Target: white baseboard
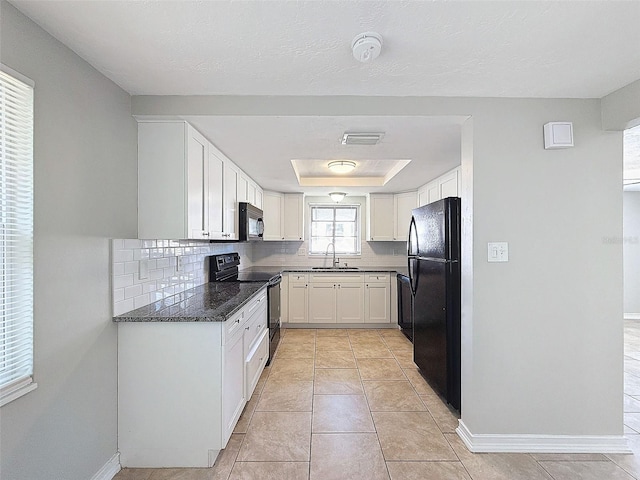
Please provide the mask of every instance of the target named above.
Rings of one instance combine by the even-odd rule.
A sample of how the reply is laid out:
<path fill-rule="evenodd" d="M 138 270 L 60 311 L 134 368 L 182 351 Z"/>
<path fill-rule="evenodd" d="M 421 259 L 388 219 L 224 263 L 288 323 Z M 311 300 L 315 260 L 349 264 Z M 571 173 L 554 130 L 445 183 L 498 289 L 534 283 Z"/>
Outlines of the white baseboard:
<path fill-rule="evenodd" d="M 112 480 L 115 475 L 121 470 L 120 459 L 120 454 L 116 452 L 105 464 L 90 480 Z"/>
<path fill-rule="evenodd" d="M 460 420 L 456 432 L 471 452 L 516 453 L 632 453 L 624 436 L 581 436 L 559 435 L 515 435 L 493 434 L 472 434 L 464 423 Z"/>
<path fill-rule="evenodd" d="M 285 329 L 299 329 L 297 328 L 306 329 L 399 329 L 398 324 L 386 323 L 342 323 L 338 324 L 334 323 L 330 324 L 324 323 L 285 323 L 281 323 L 281 327 Z"/>
<path fill-rule="evenodd" d="M 640 320 L 640 313 L 625 313 L 624 315 L 624 319 L 627 320 Z"/>

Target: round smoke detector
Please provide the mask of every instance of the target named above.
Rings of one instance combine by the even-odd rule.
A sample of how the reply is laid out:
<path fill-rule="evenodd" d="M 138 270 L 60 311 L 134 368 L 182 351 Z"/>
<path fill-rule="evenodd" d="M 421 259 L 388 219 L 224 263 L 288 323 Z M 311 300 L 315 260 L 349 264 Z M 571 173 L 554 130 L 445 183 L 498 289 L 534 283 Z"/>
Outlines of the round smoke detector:
<path fill-rule="evenodd" d="M 352 49 L 354 57 L 359 61 L 365 63 L 372 61 L 380 55 L 382 44 L 382 37 L 378 33 L 372 32 L 366 32 L 360 34 L 355 37 L 352 43 Z"/>

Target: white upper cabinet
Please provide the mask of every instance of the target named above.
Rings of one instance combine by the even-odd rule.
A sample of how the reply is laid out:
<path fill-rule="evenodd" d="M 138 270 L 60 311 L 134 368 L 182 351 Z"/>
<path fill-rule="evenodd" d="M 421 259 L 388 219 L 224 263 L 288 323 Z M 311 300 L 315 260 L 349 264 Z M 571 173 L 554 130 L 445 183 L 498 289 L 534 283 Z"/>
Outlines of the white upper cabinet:
<path fill-rule="evenodd" d="M 418 202 L 419 206 L 423 206 L 438 200 L 449 197 L 461 197 L 461 171 L 460 167 L 456 167 L 456 168 L 448 172 L 433 180 L 419 189 L 418 194 Z"/>
<path fill-rule="evenodd" d="M 138 238 L 197 239 L 210 238 L 209 223 L 210 173 L 209 158 L 209 142 L 186 122 L 139 122 L 138 127 Z"/>
<path fill-rule="evenodd" d="M 394 241 L 407 241 L 409 226 L 412 215 L 412 210 L 418 206 L 417 192 L 407 192 L 394 195 Z"/>
<path fill-rule="evenodd" d="M 266 241 L 275 241 L 292 240 L 299 241 L 304 239 L 304 198 L 303 194 L 286 194 L 265 191 L 263 199 L 264 222 L 265 226 L 263 238 Z"/>
<path fill-rule="evenodd" d="M 394 194 L 370 194 L 367 203 L 367 241 L 394 241 Z"/>
<path fill-rule="evenodd" d="M 304 238 L 304 198 L 303 194 L 288 194 L 284 194 L 284 209 L 282 218 L 283 224 L 284 240 L 302 241 Z"/>
<path fill-rule="evenodd" d="M 249 185 L 250 179 L 242 172 L 240 172 L 237 178 L 237 202 L 243 202 L 254 203 L 250 200 L 249 191 Z"/>
<path fill-rule="evenodd" d="M 438 187 L 439 195 L 440 199 L 450 197 L 459 197 L 460 193 L 459 182 L 460 170 L 461 169 L 457 168 L 438 178 Z"/>
<path fill-rule="evenodd" d="M 224 213 L 223 190 L 223 185 L 225 162 L 219 151 L 209 144 L 208 154 L 209 158 L 208 167 L 208 223 L 209 238 L 213 240 L 223 239 L 224 232 Z"/>
<path fill-rule="evenodd" d="M 232 162 L 226 160 L 225 165 L 223 179 L 224 183 L 223 188 L 224 227 L 225 232 L 223 235 L 224 239 L 234 240 L 238 240 L 238 195 L 237 190 L 238 180 L 240 176 L 240 172 Z"/>
<path fill-rule="evenodd" d="M 236 240 L 238 236 L 238 201 L 248 201 L 255 204 L 256 192 L 260 190 L 259 199 L 262 204 L 261 189 L 229 159 L 188 123 L 181 121 L 140 121 L 138 125 L 138 238 L 153 239 L 191 239 Z M 253 193 L 254 203 L 247 197 Z M 255 186 L 252 192 L 249 187 L 250 183 Z"/>
<path fill-rule="evenodd" d="M 248 190 L 247 201 L 258 208 L 263 210 L 263 193 L 262 188 L 250 179 L 249 178 L 248 185 Z"/>
<path fill-rule="evenodd" d="M 284 240 L 282 216 L 284 208 L 284 195 L 280 193 L 265 191 L 263 199 L 264 230 L 263 239 L 265 241 L 280 241 Z"/>

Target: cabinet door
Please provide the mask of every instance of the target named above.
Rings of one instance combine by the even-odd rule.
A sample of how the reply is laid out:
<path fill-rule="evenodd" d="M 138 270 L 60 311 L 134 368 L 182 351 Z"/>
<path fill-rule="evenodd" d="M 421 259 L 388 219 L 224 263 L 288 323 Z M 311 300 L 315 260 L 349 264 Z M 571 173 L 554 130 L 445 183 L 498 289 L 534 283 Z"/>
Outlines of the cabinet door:
<path fill-rule="evenodd" d="M 224 168 L 224 237 L 231 240 L 238 239 L 238 211 L 237 188 L 239 172 L 230 161 L 225 161 Z"/>
<path fill-rule="evenodd" d="M 284 240 L 283 223 L 283 218 L 284 198 L 283 194 L 272 192 L 264 192 L 264 203 L 263 207 L 264 219 L 264 230 L 263 241 L 280 241 Z"/>
<path fill-rule="evenodd" d="M 309 304 L 309 323 L 336 323 L 336 284 L 332 283 L 311 283 L 308 290 L 309 294 L 308 300 Z"/>
<path fill-rule="evenodd" d="M 394 195 L 394 207 L 395 211 L 394 226 L 394 240 L 407 242 L 409 226 L 412 216 L 412 210 L 417 207 L 417 197 L 416 192 L 408 192 Z"/>
<path fill-rule="evenodd" d="M 209 238 L 217 240 L 223 239 L 224 227 L 223 221 L 224 215 L 223 181 L 224 177 L 224 161 L 210 147 L 209 151 L 208 172 L 208 226 Z"/>
<path fill-rule="evenodd" d="M 284 194 L 284 211 L 283 220 L 284 240 L 304 240 L 303 223 L 303 194 Z"/>
<path fill-rule="evenodd" d="M 371 194 L 369 200 L 369 236 L 368 241 L 394 241 L 394 202 L 393 195 L 389 194 Z"/>
<path fill-rule="evenodd" d="M 196 239 L 206 238 L 208 234 L 208 215 L 205 198 L 207 193 L 206 182 L 208 179 L 208 143 L 205 138 L 192 128 L 188 128 L 187 155 L 187 230 L 189 238 Z"/>
<path fill-rule="evenodd" d="M 365 283 L 365 323 L 390 323 L 390 287 L 389 283 Z"/>
<path fill-rule="evenodd" d="M 249 178 L 248 182 L 247 191 L 247 202 L 248 202 L 257 207 L 260 208 L 256 203 L 256 191 L 257 187 L 255 183 L 251 180 Z"/>
<path fill-rule="evenodd" d="M 339 283 L 336 291 L 337 313 L 337 323 L 364 323 L 364 285 L 361 283 Z"/>
<path fill-rule="evenodd" d="M 308 318 L 307 314 L 308 310 L 308 285 L 305 283 L 300 283 L 290 282 L 288 289 L 288 323 L 308 323 Z"/>
<path fill-rule="evenodd" d="M 243 341 L 244 336 L 242 331 L 238 331 L 225 346 L 224 357 L 223 380 L 223 390 L 222 388 L 223 402 L 222 408 L 223 416 L 223 446 L 227 443 L 243 410 L 245 403 L 245 384 L 244 380 L 245 364 Z"/>
<path fill-rule="evenodd" d="M 254 203 L 250 200 L 249 191 L 249 181 L 247 177 L 241 172 L 239 172 L 237 178 L 237 202 L 245 202 Z"/>
<path fill-rule="evenodd" d="M 255 206 L 261 209 L 263 209 L 263 190 L 258 186 L 256 186 L 255 195 Z"/>
<path fill-rule="evenodd" d="M 427 204 L 429 204 L 436 201 L 441 199 L 438 185 L 438 181 L 434 181 L 427 184 L 426 190 L 427 188 Z"/>
<path fill-rule="evenodd" d="M 458 169 L 454 169 L 454 170 L 444 175 L 438 179 L 438 185 L 440 198 L 455 197 L 459 197 L 458 186 Z"/>

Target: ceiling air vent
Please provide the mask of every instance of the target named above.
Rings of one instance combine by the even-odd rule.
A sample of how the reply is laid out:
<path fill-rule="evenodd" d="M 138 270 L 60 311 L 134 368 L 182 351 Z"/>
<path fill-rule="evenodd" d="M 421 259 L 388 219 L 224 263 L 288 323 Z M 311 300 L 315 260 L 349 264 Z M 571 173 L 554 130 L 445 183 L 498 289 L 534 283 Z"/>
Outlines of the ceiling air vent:
<path fill-rule="evenodd" d="M 345 132 L 342 138 L 342 145 L 374 145 L 378 144 L 384 135 L 384 133 L 347 133 Z"/>

